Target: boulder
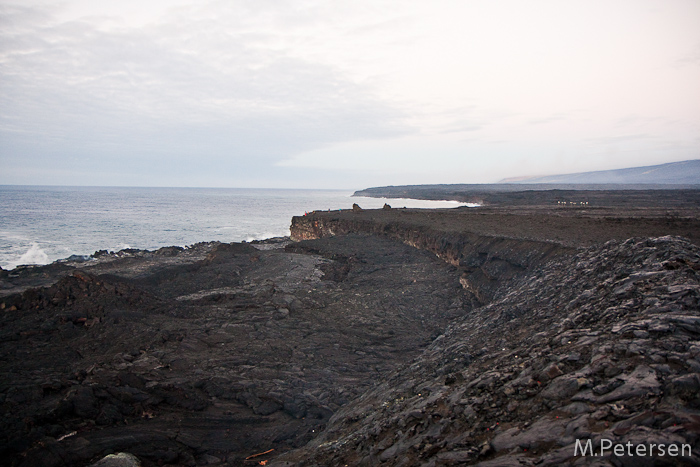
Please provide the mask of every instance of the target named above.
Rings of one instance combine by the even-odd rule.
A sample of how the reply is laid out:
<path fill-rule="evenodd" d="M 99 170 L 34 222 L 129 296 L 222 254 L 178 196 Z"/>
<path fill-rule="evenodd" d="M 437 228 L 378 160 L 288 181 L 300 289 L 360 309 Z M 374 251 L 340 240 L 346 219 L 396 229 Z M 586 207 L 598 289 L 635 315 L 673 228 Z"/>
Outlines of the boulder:
<path fill-rule="evenodd" d="M 135 455 L 128 453 L 121 452 L 116 454 L 111 454 L 106 456 L 100 460 L 94 463 L 89 465 L 89 467 L 141 467 L 141 462 Z"/>

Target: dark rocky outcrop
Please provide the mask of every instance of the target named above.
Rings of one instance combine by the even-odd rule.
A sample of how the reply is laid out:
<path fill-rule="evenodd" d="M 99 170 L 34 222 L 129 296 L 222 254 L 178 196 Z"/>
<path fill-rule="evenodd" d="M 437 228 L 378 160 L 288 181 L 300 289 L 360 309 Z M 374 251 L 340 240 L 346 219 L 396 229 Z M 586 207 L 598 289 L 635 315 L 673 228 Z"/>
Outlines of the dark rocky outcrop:
<path fill-rule="evenodd" d="M 416 356 L 451 320 L 465 312 L 467 302 L 455 269 L 432 255 L 387 239 L 350 235 L 339 239 L 302 242 L 284 251 L 285 241 L 260 244 L 201 244 L 191 248 L 108 253 L 93 261 L 79 263 L 49 287 L 25 288 L 34 277 L 47 282 L 54 272 L 51 266 L 32 268 L 30 277 L 18 270 L 10 289 L 24 291 L 0 297 L 0 370 L 4 376 L 0 384 L 0 465 L 80 466 L 95 462 L 111 452 L 125 451 L 136 455 L 144 465 L 247 465 L 245 457 L 270 450 L 261 460 L 302 445 L 314 437 L 338 408 L 360 395 L 400 363 Z"/>
<path fill-rule="evenodd" d="M 424 211 L 420 210 L 396 209 L 388 211 L 370 210 L 361 213 L 333 212 L 316 212 L 292 218 L 291 235 L 293 240 L 306 240 L 360 232 L 395 239 L 419 249 L 430 251 L 459 270 L 461 283 L 476 305 L 488 303 L 499 288 L 513 277 L 535 269 L 553 258 L 574 252 L 577 247 L 599 243 L 615 238 L 623 240 L 631 236 L 647 236 L 681 234 L 700 244 L 700 220 L 691 215 L 669 219 L 665 211 L 576 210 L 554 211 L 547 209 L 462 208 L 458 209 Z"/>
<path fill-rule="evenodd" d="M 513 281 L 509 290 L 493 302 L 462 317 L 433 342 L 421 356 L 390 375 L 381 384 L 335 413 L 324 433 L 307 446 L 284 456 L 272 465 L 477 465 L 490 466 L 531 465 L 602 465 L 697 465 L 700 461 L 700 360 L 700 249 L 677 237 L 611 242 L 556 261 Z M 575 455 L 576 440 L 590 441 L 598 454 L 602 440 L 623 444 L 689 445 L 693 454 L 682 457 L 643 457 L 617 456 L 609 449 L 603 457 L 584 459 Z"/>
<path fill-rule="evenodd" d="M 115 454 L 111 454 L 106 456 L 102 459 L 95 463 L 90 465 L 89 467 L 141 467 L 141 464 L 138 458 L 132 454 L 128 453 L 119 453 Z"/>

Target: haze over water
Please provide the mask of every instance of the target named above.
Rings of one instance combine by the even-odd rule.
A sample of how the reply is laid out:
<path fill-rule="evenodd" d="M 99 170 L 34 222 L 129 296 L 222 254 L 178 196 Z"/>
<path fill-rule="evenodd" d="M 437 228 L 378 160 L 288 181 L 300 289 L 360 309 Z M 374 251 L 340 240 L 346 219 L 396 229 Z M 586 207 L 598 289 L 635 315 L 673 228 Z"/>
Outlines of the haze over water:
<path fill-rule="evenodd" d="M 315 210 L 350 209 L 355 202 L 364 208 L 380 208 L 387 202 L 394 207 L 457 207 L 459 203 L 448 201 L 394 200 L 358 197 L 353 199 L 351 190 L 239 189 L 185 188 L 66 187 L 0 186 L 0 267 L 10 269 L 22 264 L 45 264 L 74 255 L 89 255 L 98 250 L 117 251 L 124 248 L 155 249 L 170 245 L 184 246 L 206 241 L 248 241 L 288 235 L 292 216 Z"/>

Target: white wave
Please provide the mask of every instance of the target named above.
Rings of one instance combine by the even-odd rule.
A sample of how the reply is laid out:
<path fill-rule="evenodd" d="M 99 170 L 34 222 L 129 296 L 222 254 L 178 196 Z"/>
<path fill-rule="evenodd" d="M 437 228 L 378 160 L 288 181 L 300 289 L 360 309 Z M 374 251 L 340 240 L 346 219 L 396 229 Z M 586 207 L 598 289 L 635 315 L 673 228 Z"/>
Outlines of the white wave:
<path fill-rule="evenodd" d="M 370 209 L 382 206 L 385 202 L 393 207 L 402 207 L 428 209 L 451 208 L 464 206 L 471 207 L 479 207 L 481 204 L 473 203 L 467 203 L 454 200 L 424 200 L 408 198 L 377 198 L 358 196 L 353 196 L 357 203 L 364 207 L 365 205 Z"/>
<path fill-rule="evenodd" d="M 50 263 L 48 256 L 40 246 L 37 242 L 32 242 L 32 244 L 28 251 L 23 254 L 15 264 L 16 265 L 31 265 L 29 264 L 42 265 Z"/>

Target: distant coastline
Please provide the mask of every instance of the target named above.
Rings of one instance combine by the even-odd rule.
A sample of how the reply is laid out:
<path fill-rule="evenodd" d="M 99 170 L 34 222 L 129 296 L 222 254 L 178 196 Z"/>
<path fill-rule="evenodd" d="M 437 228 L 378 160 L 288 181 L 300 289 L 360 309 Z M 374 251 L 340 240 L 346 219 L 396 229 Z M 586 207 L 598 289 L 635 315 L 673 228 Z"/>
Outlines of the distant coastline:
<path fill-rule="evenodd" d="M 456 184 L 452 185 L 416 185 L 375 187 L 357 191 L 352 196 L 387 198 L 408 198 L 430 200 L 449 200 L 482 205 L 506 205 L 513 206 L 536 205 L 556 205 L 587 202 L 589 206 L 624 207 L 644 206 L 651 207 L 692 207 L 700 205 L 700 185 L 603 185 L 543 184 L 524 185 L 510 184 Z"/>
<path fill-rule="evenodd" d="M 634 192 L 653 190 L 663 198 L 678 195 L 674 190 L 700 190 L 700 159 L 651 166 L 536 177 L 528 176 L 511 177 L 494 184 L 435 184 L 374 187 L 356 191 L 353 196 L 383 197 L 400 197 L 435 200 L 439 199 L 469 202 L 484 198 L 486 203 L 509 204 L 550 204 L 554 201 L 560 201 L 562 196 L 581 196 L 570 192 L 597 192 L 584 195 L 607 200 L 604 205 L 623 205 L 628 204 L 622 199 L 627 199 L 632 205 L 636 203 Z M 540 192 L 539 194 L 529 193 L 522 195 L 505 195 L 519 192 Z"/>

